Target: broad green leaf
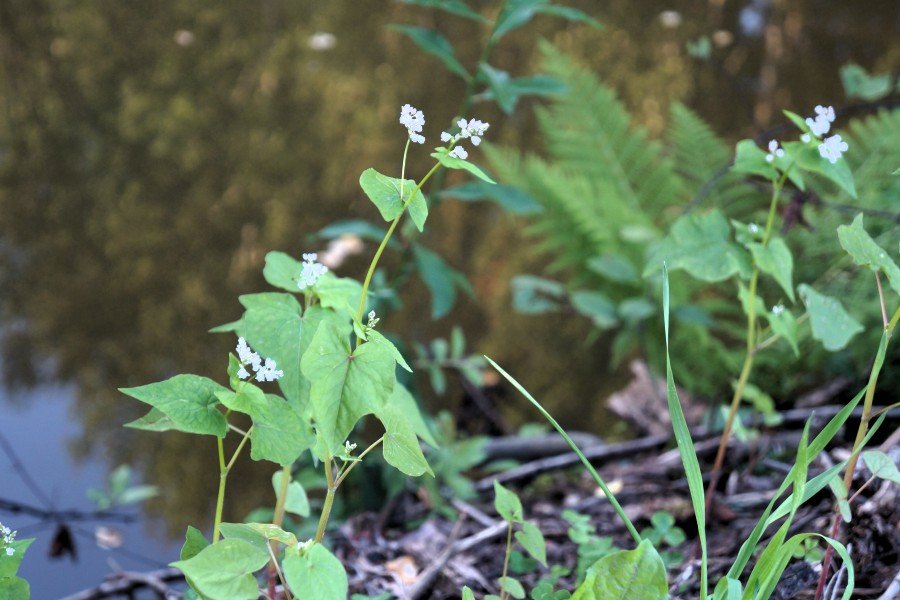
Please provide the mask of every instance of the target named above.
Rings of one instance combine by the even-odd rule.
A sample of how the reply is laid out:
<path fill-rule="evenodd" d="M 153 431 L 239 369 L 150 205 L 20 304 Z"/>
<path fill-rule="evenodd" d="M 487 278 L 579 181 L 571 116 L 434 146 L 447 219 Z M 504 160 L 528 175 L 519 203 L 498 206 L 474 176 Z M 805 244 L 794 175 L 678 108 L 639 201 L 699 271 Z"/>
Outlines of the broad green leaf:
<path fill-rule="evenodd" d="M 310 507 L 307 495 L 301 483 L 293 479 L 288 485 L 286 498 L 284 504 L 285 511 L 305 518 L 310 515 Z M 279 496 L 284 475 L 283 471 L 276 471 L 272 477 L 272 484 L 276 494 L 276 500 Z"/>
<path fill-rule="evenodd" d="M 652 274 L 660 270 L 665 262 L 670 271 L 684 269 L 694 277 L 703 281 L 712 282 L 723 281 L 738 273 L 743 278 L 749 277 L 751 271 L 749 257 L 745 250 L 728 239 L 730 231 L 729 223 L 721 212 L 715 210 L 705 214 L 690 214 L 679 218 L 673 225 L 669 234 L 652 253 L 643 276 Z"/>
<path fill-rule="evenodd" d="M 445 148 L 436 148 L 434 153 L 430 155 L 447 168 L 451 169 L 466 170 L 478 178 L 490 184 L 497 183 L 485 173 L 481 168 L 466 160 L 454 157 L 449 155 L 449 150 Z"/>
<path fill-rule="evenodd" d="M 295 546 L 298 542 L 295 534 L 288 532 L 273 524 L 267 523 L 222 523 L 220 529 L 225 537 L 232 539 L 239 539 L 247 542 L 264 552 L 268 553 L 269 541 L 275 540 L 288 546 Z"/>
<path fill-rule="evenodd" d="M 232 411 L 250 415 L 255 404 L 263 402 L 265 398 L 265 394 L 263 390 L 248 381 L 243 381 L 237 384 L 238 391 L 224 390 L 217 391 L 215 395 L 219 402 Z"/>
<path fill-rule="evenodd" d="M 349 278 L 339 278 L 330 273 L 327 273 L 318 279 L 313 292 L 319 300 L 322 308 L 330 308 L 340 312 L 348 308 L 355 310 L 358 304 L 362 291 L 362 285 L 356 280 Z"/>
<path fill-rule="evenodd" d="M 346 571 L 340 561 L 320 543 L 315 543 L 300 555 L 288 555 L 283 562 L 283 569 L 286 580 L 296 598 L 306 598 L 320 600 L 347 600 L 348 582 Z"/>
<path fill-rule="evenodd" d="M 876 272 L 881 271 L 886 275 L 894 291 L 900 294 L 900 269 L 892 258 L 872 239 L 863 227 L 863 216 L 861 212 L 854 219 L 850 226 L 840 225 L 837 230 L 841 246 L 848 252 L 857 265 L 864 266 Z"/>
<path fill-rule="evenodd" d="M 778 176 L 778 172 L 773 163 L 766 161 L 765 157 L 767 153 L 758 147 L 755 141 L 748 139 L 737 142 L 736 150 L 734 162 L 732 170 L 738 173 L 752 174 L 761 176 L 769 180 L 775 180 Z"/>
<path fill-rule="evenodd" d="M 511 577 L 507 576 L 498 578 L 501 589 L 514 598 L 518 600 L 521 600 L 525 598 L 525 589 L 519 581 Z"/>
<path fill-rule="evenodd" d="M 528 520 L 521 523 L 521 530 L 515 533 L 515 538 L 530 555 L 541 563 L 547 566 L 546 551 L 546 544 L 543 536 L 539 528 Z"/>
<path fill-rule="evenodd" d="M 302 268 L 302 263 L 285 253 L 276 251 L 271 251 L 265 255 L 265 265 L 263 271 L 264 278 L 270 285 L 290 292 L 297 293 L 300 291 L 298 284 Z"/>
<path fill-rule="evenodd" d="M 360 176 L 359 183 L 363 190 L 378 209 L 385 221 L 392 221 L 402 214 L 404 205 L 407 201 L 409 213 L 419 231 L 423 230 L 428 214 L 428 207 L 424 196 L 414 180 L 403 180 L 386 176 L 369 167 Z"/>
<path fill-rule="evenodd" d="M 565 287 L 556 281 L 528 275 L 521 275 L 513 278 L 511 283 L 513 296 L 512 301 L 513 308 L 518 312 L 524 314 L 541 314 L 561 310 L 566 293 Z"/>
<path fill-rule="evenodd" d="M 35 540 L 34 538 L 30 538 L 13 541 L 2 550 L 3 554 L 0 557 L 0 578 L 12 577 L 16 575 L 22 561 L 27 550 Z M 8 555 L 5 551 L 6 548 L 13 548 L 13 555 Z"/>
<path fill-rule="evenodd" d="M 213 599 L 246 600 L 256 600 L 258 593 L 258 585 L 253 573 L 263 567 L 269 560 L 268 552 L 260 549 L 246 541 L 239 539 L 225 539 L 205 548 L 192 558 L 169 564 L 183 572 L 190 583 L 200 594 Z"/>
<path fill-rule="evenodd" d="M 454 269 L 436 253 L 418 244 L 412 244 L 414 261 L 419 275 L 430 291 L 432 299 L 431 317 L 435 320 L 446 315 L 452 308 L 455 303 L 457 295 L 457 287 L 460 287 L 465 279 L 463 275 Z"/>
<path fill-rule="evenodd" d="M 594 257 L 588 260 L 586 264 L 587 268 L 603 277 L 612 281 L 626 283 L 633 283 L 639 281 L 639 275 L 637 270 L 628 258 L 614 254 L 605 254 L 603 255 Z"/>
<path fill-rule="evenodd" d="M 641 297 L 623 299 L 616 310 L 621 319 L 629 323 L 637 323 L 646 319 L 652 316 L 656 313 L 656 308 L 647 298 Z"/>
<path fill-rule="evenodd" d="M 782 238 L 774 237 L 765 246 L 759 243 L 751 243 L 747 245 L 757 265 L 761 271 L 770 274 L 788 295 L 793 303 L 795 299 L 792 277 L 793 261 L 791 252 Z"/>
<path fill-rule="evenodd" d="M 797 333 L 798 327 L 797 322 L 790 310 L 779 305 L 765 315 L 772 329 L 773 333 L 780 335 L 792 348 L 796 356 L 799 356 L 799 349 L 797 341 Z"/>
<path fill-rule="evenodd" d="M 846 192 L 853 198 L 857 197 L 853 176 L 846 160 L 842 159 L 833 164 L 821 156 L 815 144 L 806 144 L 799 142 L 785 142 L 783 146 L 787 156 L 794 160 L 796 165 L 795 170 L 803 170 L 820 175 L 831 181 Z"/>
<path fill-rule="evenodd" d="M 351 235 L 380 244 L 386 234 L 386 228 L 375 225 L 365 220 L 353 219 L 334 221 L 317 232 L 318 237 L 331 240 L 346 235 Z M 388 247 L 396 249 L 399 245 L 396 239 L 392 238 L 388 242 Z"/>
<path fill-rule="evenodd" d="M 386 462 L 407 475 L 417 477 L 426 473 L 434 475 L 423 454 L 417 437 L 407 420 L 406 416 L 399 411 L 397 407 L 388 404 L 377 411 L 377 416 L 384 426 L 385 430 L 383 445 L 383 454 Z M 399 387 L 398 383 L 395 387 Z"/>
<path fill-rule="evenodd" d="M 468 586 L 464 586 L 462 590 L 461 596 L 461 600 L 476 600 L 473 592 Z"/>
<path fill-rule="evenodd" d="M 5 577 L 0 578 L 0 600 L 29 600 L 30 596 L 30 586 L 26 579 L 15 576 Z"/>
<path fill-rule="evenodd" d="M 599 28 L 600 24 L 594 19 L 578 9 L 556 5 L 547 0 L 509 0 L 503 4 L 503 8 L 495 23 L 494 29 L 490 38 L 495 41 L 512 31 L 526 24 L 533 19 L 539 13 L 560 17 L 570 21 L 581 22 Z"/>
<path fill-rule="evenodd" d="M 693 509 L 697 525 L 701 554 L 701 597 L 706 599 L 708 582 L 707 547 L 705 525 L 706 511 L 704 485 L 697 455 L 678 395 L 674 379 L 669 352 L 669 323 L 670 303 L 668 270 L 663 266 L 663 309 L 666 355 L 666 379 L 667 401 L 671 423 L 687 479 Z M 663 584 L 665 584 L 665 575 L 663 571 Z M 661 561 L 657 554 L 656 559 Z"/>
<path fill-rule="evenodd" d="M 278 395 L 266 394 L 261 401 L 255 404 L 251 413 L 253 424 L 251 434 L 251 459 L 256 460 L 267 460 L 285 466 L 292 464 L 302 452 L 315 444 L 315 437 L 309 423 L 304 420 L 295 409 Z"/>
<path fill-rule="evenodd" d="M 503 486 L 498 481 L 494 480 L 494 484 L 495 498 L 494 505 L 497 512 L 505 521 L 512 523 L 521 523 L 524 519 L 523 509 L 520 500 L 516 494 Z"/>
<path fill-rule="evenodd" d="M 400 414 L 404 415 L 409 425 L 412 429 L 421 439 L 434 448 L 438 448 L 438 444 L 424 419 L 417 403 L 415 399 L 405 386 L 398 383 L 395 385 L 388 403 L 391 406 L 395 407 Z"/>
<path fill-rule="evenodd" d="M 863 330 L 862 325 L 847 313 L 840 301 L 836 299 L 817 292 L 811 287 L 802 283 L 798 288 L 799 293 L 805 304 L 809 315 L 813 337 L 820 341 L 827 350 L 834 351 L 844 348 L 852 337 Z"/>
<path fill-rule="evenodd" d="M 616 306 L 607 296 L 598 291 L 584 290 L 579 290 L 571 293 L 570 297 L 572 305 L 577 312 L 591 319 L 596 326 L 602 329 L 607 329 L 615 326 L 618 322 Z"/>
<path fill-rule="evenodd" d="M 512 214 L 523 215 L 533 214 L 543 211 L 542 206 L 533 198 L 524 191 L 517 187 L 499 184 L 490 184 L 480 181 L 471 181 L 440 192 L 439 196 L 454 198 L 463 201 L 470 201 L 489 200 L 495 202 Z"/>
<path fill-rule="evenodd" d="M 862 452 L 862 458 L 866 466 L 872 473 L 876 477 L 896 483 L 900 485 L 900 472 L 894 462 L 888 455 L 883 452 L 875 450 Z"/>
<path fill-rule="evenodd" d="M 893 76 L 888 73 L 877 75 L 871 75 L 862 67 L 854 63 L 847 63 L 840 68 L 840 78 L 847 98 L 857 98 L 869 102 L 878 100 L 890 94 L 893 90 Z"/>
<path fill-rule="evenodd" d="M 507 114 L 512 114 L 520 98 L 525 95 L 552 96 L 566 92 L 566 85 L 555 78 L 547 75 L 538 75 L 512 79 L 508 72 L 494 67 L 486 63 L 480 63 L 479 68 L 479 73 L 488 83 L 488 95 L 495 100 L 500 108 Z"/>
<path fill-rule="evenodd" d="M 664 563 L 650 541 L 643 540 L 634 550 L 618 551 L 601 558 L 589 569 L 587 578 L 572 596 L 572 600 L 666 600 L 668 596 L 668 588 Z"/>
<path fill-rule="evenodd" d="M 423 51 L 438 58 L 450 72 L 458 75 L 467 81 L 472 78 L 463 66 L 456 58 L 451 43 L 442 35 L 436 31 L 428 28 L 404 25 L 389 25 L 388 28 L 400 32 L 408 37 Z"/>
<path fill-rule="evenodd" d="M 147 414 L 140 418 L 125 424 L 125 427 L 149 431 L 155 431 L 159 432 L 164 431 L 176 430 L 177 426 L 173 420 L 160 410 L 154 407 Z"/>
<path fill-rule="evenodd" d="M 400 0 L 406 4 L 410 4 L 433 8 L 440 10 L 466 18 L 483 22 L 488 21 L 484 17 L 470 8 L 466 3 L 461 0 Z"/>
<path fill-rule="evenodd" d="M 390 353 L 394 358 L 398 365 L 410 373 L 414 372 L 403 356 L 394 344 L 386 337 L 382 334 L 374 330 L 370 330 L 368 333 L 368 341 L 382 347 Z"/>
<path fill-rule="evenodd" d="M 194 557 L 198 554 L 210 544 L 203 534 L 197 529 L 191 526 L 188 526 L 185 537 L 185 541 L 180 552 L 180 560 L 184 561 Z"/>
<path fill-rule="evenodd" d="M 227 430 L 227 424 L 224 416 L 219 410 L 215 392 L 227 389 L 208 378 L 188 374 L 176 376 L 164 381 L 132 388 L 120 388 L 121 392 L 156 408 L 172 421 L 172 428 L 183 432 L 212 435 L 224 437 Z"/>
<path fill-rule="evenodd" d="M 273 359 L 277 364 L 277 368 L 284 371 L 284 376 L 278 380 L 278 385 L 287 399 L 300 411 L 305 401 L 301 394 L 300 343 L 303 323 L 301 306 L 293 294 L 268 292 L 240 296 L 239 301 L 245 308 L 237 333 L 258 353 L 263 357 Z"/>
<path fill-rule="evenodd" d="M 396 380 L 395 371 L 395 360 L 389 351 L 375 344 L 365 343 L 351 351 L 349 339 L 350 327 L 341 327 L 330 321 L 324 321 L 319 327 L 302 361 L 302 371 L 311 382 L 311 406 L 319 435 L 325 442 L 329 451 L 334 455 L 339 454 L 347 437 L 361 417 L 381 409 L 390 396 Z"/>

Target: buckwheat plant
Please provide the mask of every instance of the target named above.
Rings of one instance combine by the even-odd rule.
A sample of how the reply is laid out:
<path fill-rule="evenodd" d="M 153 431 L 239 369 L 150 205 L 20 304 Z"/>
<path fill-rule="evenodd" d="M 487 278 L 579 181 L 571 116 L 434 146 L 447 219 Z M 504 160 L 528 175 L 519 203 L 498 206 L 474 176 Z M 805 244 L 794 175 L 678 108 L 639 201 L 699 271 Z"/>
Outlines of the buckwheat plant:
<path fill-rule="evenodd" d="M 279 579 L 288 598 L 345 599 L 348 588 L 347 576 L 339 560 L 323 545 L 337 491 L 356 466 L 380 446 L 386 462 L 412 478 L 432 472 L 418 441 L 431 438 L 413 397 L 397 380 L 396 367 L 412 371 L 399 350 L 376 328 L 383 319 L 367 309 L 369 287 L 378 262 L 405 212 L 421 232 L 428 216 L 428 205 L 421 189 L 441 168 L 465 170 L 487 183 L 494 183 L 481 169 L 467 161 L 466 143 L 477 146 L 490 125 L 476 119 L 457 119 L 457 130 L 440 135 L 446 145 L 433 149 L 434 166 L 419 180 L 406 179 L 406 162 L 410 144 L 424 144 L 425 116 L 408 103 L 401 108 L 399 121 L 408 134 L 398 179 L 368 168 L 360 175 L 360 187 L 390 224 L 372 259 L 362 283 L 330 273 L 314 253 L 303 253 L 301 262 L 279 251 L 267 254 L 263 273 L 267 282 L 281 291 L 245 295 L 238 298 L 245 310 L 240 319 L 212 330 L 237 334 L 236 352 L 228 357 L 227 387 L 209 378 L 188 374 L 120 391 L 152 406 L 148 414 L 127 426 L 150 431 L 174 430 L 215 437 L 220 474 L 211 543 L 196 529 L 189 527 L 180 560 L 172 564 L 183 572 L 194 593 L 204 598 L 233 600 L 258 598 L 259 586 L 255 573 L 267 565 L 268 595 L 273 599 Z M 273 523 L 222 523 L 228 475 L 249 441 L 251 459 L 275 463 L 282 468 L 274 474 L 275 508 Z M 281 528 L 286 511 L 308 518 L 310 510 L 304 489 L 292 477 L 292 465 L 307 451 L 322 467 L 328 485 L 314 539 L 302 541 Z M 384 434 L 359 452 L 355 432 L 361 421 L 371 414 L 382 424 Z M 244 431 L 233 423 L 237 412 L 248 416 L 253 424 Z M 227 457 L 224 442 L 228 435 L 237 436 L 233 452 Z"/>
<path fill-rule="evenodd" d="M 17 576 L 18 569 L 26 551 L 34 539 L 16 540 L 17 532 L 0 523 L 0 598 L 8 598 L 12 600 L 27 599 L 30 594 L 30 586 L 26 580 Z"/>

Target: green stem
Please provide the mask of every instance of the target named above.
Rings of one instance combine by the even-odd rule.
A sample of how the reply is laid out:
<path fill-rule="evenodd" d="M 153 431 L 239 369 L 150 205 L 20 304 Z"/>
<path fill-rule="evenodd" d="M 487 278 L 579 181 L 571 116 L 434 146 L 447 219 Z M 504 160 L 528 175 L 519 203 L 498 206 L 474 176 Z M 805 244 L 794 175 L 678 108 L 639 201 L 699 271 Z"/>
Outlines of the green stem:
<path fill-rule="evenodd" d="M 736 385 L 720 440 L 705 498 L 705 509 L 708 516 L 714 491 L 717 486 L 729 439 L 731 434 L 738 409 L 751 373 L 756 352 L 757 330 L 756 294 L 760 272 L 759 266 L 754 262 L 748 292 L 746 351 L 745 358 L 738 381 Z M 792 162 L 779 179 L 775 182 L 762 240 L 762 247 L 767 246 L 772 234 L 777 206 L 781 191 L 793 164 Z"/>
<path fill-rule="evenodd" d="M 392 222 L 377 250 L 370 264 L 364 280 L 363 287 L 357 311 L 357 321 L 362 322 L 365 309 L 368 290 L 374 272 L 379 260 L 404 213 L 410 202 L 422 188 L 422 187 L 441 166 L 441 163 L 437 162 L 423 178 L 405 201 L 399 214 Z M 357 339 L 357 346 L 362 341 Z"/>
<path fill-rule="evenodd" d="M 385 436 L 382 436 L 368 447 L 358 456 L 356 461 L 353 461 L 347 464 L 346 468 L 339 474 L 335 482 L 335 488 L 338 488 L 356 465 L 360 463 L 367 454 L 383 442 Z"/>
<path fill-rule="evenodd" d="M 280 528 L 284 521 L 286 499 L 290 482 L 292 478 L 292 474 L 291 465 L 283 466 L 281 481 L 276 499 L 276 503 L 273 521 L 273 525 Z M 269 544 L 269 551 L 271 558 L 269 569 L 269 582 L 270 592 L 274 587 L 274 582 L 276 575 L 282 577 L 277 562 L 277 554 L 279 547 L 279 542 L 273 538 Z"/>
<path fill-rule="evenodd" d="M 225 490 L 227 478 L 227 473 L 224 456 L 224 450 L 223 439 L 217 436 L 217 446 L 220 469 L 220 477 L 217 498 L 214 521 L 213 538 L 213 543 L 216 543 L 220 537 L 220 527 L 223 511 Z"/>
<path fill-rule="evenodd" d="M 508 526 L 507 541 L 501 580 L 504 581 L 508 573 L 508 567 L 511 553 L 512 545 L 513 524 L 509 521 Z M 501 583 L 501 600 L 505 600 L 507 596 L 506 592 Z"/>
<path fill-rule="evenodd" d="M 323 539 L 332 508 L 336 490 L 332 469 L 332 457 L 328 456 L 324 462 L 324 466 L 327 483 L 327 490 L 315 537 L 315 542 L 320 543 Z"/>
<path fill-rule="evenodd" d="M 228 474 L 235 463 L 239 455 L 247 442 L 254 427 L 251 426 L 243 436 L 229 462 L 226 464 L 225 459 L 223 438 L 217 436 L 217 448 L 220 474 L 216 505 L 214 521 L 213 538 L 213 543 L 217 542 L 220 537 L 220 526 L 222 519 L 225 492 Z"/>

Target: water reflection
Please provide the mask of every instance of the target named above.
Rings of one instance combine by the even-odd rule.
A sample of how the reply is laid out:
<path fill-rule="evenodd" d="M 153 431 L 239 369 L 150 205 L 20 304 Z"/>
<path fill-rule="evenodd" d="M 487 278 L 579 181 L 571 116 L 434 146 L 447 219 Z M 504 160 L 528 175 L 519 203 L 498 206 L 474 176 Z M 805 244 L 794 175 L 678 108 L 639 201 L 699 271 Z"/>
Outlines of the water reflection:
<path fill-rule="evenodd" d="M 438 27 L 457 44 L 459 60 L 471 65 L 483 41 L 475 24 L 396 3 L 314 2 L 226 2 L 214 6 L 192 1 L 139 4 L 101 1 L 61 4 L 16 0 L 0 4 L 0 93 L 5 111 L 0 127 L 0 214 L 4 375 L 8 386 L 30 386 L 47 379 L 72 382 L 76 394 L 71 417 L 82 431 L 71 450 L 81 459 L 104 454 L 112 465 L 128 461 L 166 493 L 148 505 L 149 515 L 163 518 L 171 535 L 181 535 L 187 523 L 208 523 L 216 477 L 213 440 L 121 430 L 143 408 L 115 391 L 183 372 L 222 375 L 232 339 L 204 332 L 239 315 L 236 295 L 262 289 L 261 258 L 271 248 L 298 254 L 322 244 L 308 235 L 336 218 L 377 218 L 357 189 L 358 172 L 371 165 L 389 171 L 397 161 L 404 137 L 396 121 L 397 107 L 407 101 L 425 109 L 435 132 L 453 116 L 463 92 L 461 83 L 384 26 L 392 21 Z M 534 71 L 538 62 L 534 41 L 540 34 L 582 59 L 616 87 L 642 123 L 655 132 L 661 131 L 669 101 L 692 103 L 721 132 L 746 134 L 776 118 L 775 107 L 805 108 L 839 94 L 837 67 L 848 59 L 889 72 L 900 59 L 895 36 L 900 6 L 887 2 L 762 2 L 613 0 L 602 4 L 573 1 L 605 23 L 603 32 L 546 19 L 510 37 L 496 52 L 496 63 L 516 74 Z M 530 252 L 516 225 L 490 208 L 443 204 L 432 217 L 426 242 L 474 279 L 479 305 L 465 301 L 453 318 L 481 348 L 533 377 L 532 385 L 564 418 L 583 417 L 583 405 L 599 405 L 595 368 L 603 358 L 586 353 L 565 377 L 562 366 L 545 359 L 583 341 L 583 326 L 563 319 L 536 320 L 510 315 L 507 282 L 516 273 L 539 270 L 542 260 Z M 233 475 L 226 517 L 236 519 L 270 500 L 269 472 L 244 462 Z M 403 313 L 386 321 L 390 328 L 420 340 L 448 332 L 450 319 L 428 324 L 412 316 L 428 310 L 423 289 L 413 284 Z M 527 147 L 536 145 L 528 105 L 511 120 L 479 106 L 478 116 L 493 123 L 492 140 Z M 708 36 L 712 59 L 685 46 Z M 343 272 L 359 275 L 363 259 L 351 259 Z M 426 166 L 422 153 L 411 160 L 413 173 Z M 534 342 L 546 347 L 546 355 L 526 350 Z M 598 408 L 593 424 L 603 426 L 604 413 Z M 496 3 L 478 2 L 489 15 Z"/>

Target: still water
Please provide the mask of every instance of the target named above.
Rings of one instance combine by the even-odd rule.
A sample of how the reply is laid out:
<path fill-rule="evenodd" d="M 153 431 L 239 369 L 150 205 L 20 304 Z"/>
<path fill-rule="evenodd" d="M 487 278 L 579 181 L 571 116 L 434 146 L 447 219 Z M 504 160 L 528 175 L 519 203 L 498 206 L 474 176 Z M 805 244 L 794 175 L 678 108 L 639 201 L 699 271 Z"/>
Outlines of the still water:
<path fill-rule="evenodd" d="M 173 560 L 187 524 L 209 526 L 216 475 L 215 446 L 210 440 L 123 430 L 120 425 L 141 415 L 142 408 L 115 389 L 156 381 L 183 371 L 218 377 L 234 340 L 205 332 L 240 315 L 237 295 L 266 289 L 259 274 L 266 251 L 281 250 L 295 255 L 324 247 L 312 233 L 338 218 L 377 219 L 358 191 L 357 174 L 369 166 L 391 171 L 398 157 L 397 107 L 408 101 L 424 109 L 431 123 L 448 123 L 460 103 L 463 84 L 385 26 L 393 22 L 438 28 L 455 43 L 457 57 L 468 66 L 478 57 L 485 33 L 478 25 L 394 2 L 232 1 L 213 6 L 199 0 L 167 0 L 148 4 L 114 2 L 40 3 L 25 1 L 0 2 L 0 318 L 6 392 L 0 395 L 0 429 L 56 508 L 90 510 L 86 489 L 103 486 L 108 472 L 123 462 L 166 492 L 137 510 L 140 522 L 114 525 L 124 536 L 123 552 L 102 550 L 92 540 L 95 522 L 77 523 L 78 561 L 46 559 L 53 526 L 33 527 L 31 518 L 0 512 L 1 521 L 37 539 L 21 569 L 39 600 L 54 598 L 100 582 L 113 561 L 122 569 L 150 569 Z M 871 70 L 896 73 L 900 64 L 900 2 L 672 0 L 571 1 L 603 22 L 603 31 L 542 18 L 498 45 L 494 63 L 519 76 L 539 70 L 539 35 L 576 57 L 617 90 L 639 124 L 660 135 L 669 102 L 681 101 L 695 109 L 732 141 L 778 122 L 781 106 L 804 112 L 818 103 L 842 99 L 838 68 L 851 59 Z M 410 285 L 402 309 L 384 322 L 406 338 L 426 342 L 460 323 L 473 348 L 531 377 L 530 386 L 562 419 L 602 432 L 610 428 L 601 402 L 610 385 L 597 383 L 597 366 L 609 363 L 608 348 L 581 353 L 567 362 L 551 360 L 584 343 L 584 325 L 569 319 L 535 319 L 511 313 L 508 282 L 516 273 L 539 273 L 547 258 L 534 255 L 519 223 L 489 207 L 444 203 L 430 217 L 426 244 L 471 277 L 478 302 L 462 297 L 452 317 L 433 322 L 413 316 L 430 312 L 422 284 Z M 236 520 L 271 501 L 270 471 L 243 461 L 232 476 L 225 519 Z M 481 104 L 477 116 L 492 123 L 490 141 L 540 153 L 531 104 L 524 103 L 511 118 Z M 0 499 L 40 505 L 4 456 L 0 455 Z M 430 408 L 453 406 L 461 392 L 455 387 L 448 396 L 426 395 Z M 361 276 L 364 258 L 348 260 L 339 274 Z M 499 2 L 470 2 L 492 18 Z M 409 168 L 419 173 L 425 160 L 414 157 Z"/>

